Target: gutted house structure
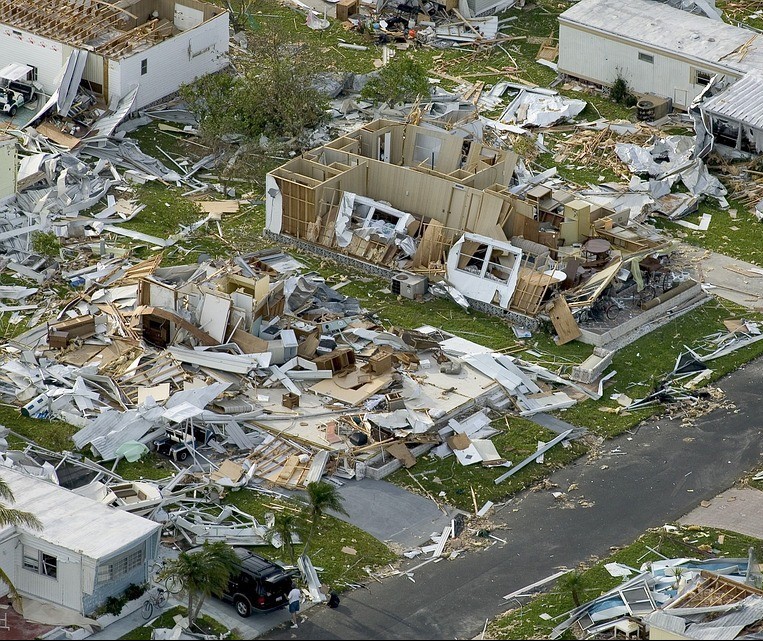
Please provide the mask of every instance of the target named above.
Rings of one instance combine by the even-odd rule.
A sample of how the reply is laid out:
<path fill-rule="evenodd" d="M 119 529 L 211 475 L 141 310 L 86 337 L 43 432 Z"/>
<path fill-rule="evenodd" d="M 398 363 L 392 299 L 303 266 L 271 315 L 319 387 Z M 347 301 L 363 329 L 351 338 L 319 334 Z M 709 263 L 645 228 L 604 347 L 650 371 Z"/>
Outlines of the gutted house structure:
<path fill-rule="evenodd" d="M 559 16 L 559 72 L 600 85 L 611 85 L 620 74 L 625 79 L 632 91 L 641 94 L 651 94 L 672 99 L 674 107 L 687 109 L 695 98 L 716 75 L 732 83 L 753 71 L 763 69 L 763 34 L 691 13 L 651 0 L 581 0 Z"/>
<path fill-rule="evenodd" d="M 44 525 L 40 531 L 10 524 L 0 530 L 0 567 L 9 577 L 21 596 L 48 603 L 85 615 L 90 615 L 111 596 L 121 595 L 130 583 L 141 584 L 148 580 L 150 564 L 157 554 L 161 525 L 124 511 L 112 508 L 36 477 L 3 467 L 1 477 L 7 482 L 15 497 L 14 508 L 34 514 Z"/>
<path fill-rule="evenodd" d="M 82 69 L 82 84 L 107 103 L 125 96 L 135 87 L 140 86 L 132 109 L 141 108 L 174 92 L 183 84 L 226 67 L 229 36 L 228 12 L 214 5 L 196 0 L 129 0 L 84 2 L 79 0 L 1 0 L 0 5 L 0 48 L 5 63 L 14 63 L 30 67 L 27 80 L 38 82 L 46 93 L 52 94 L 61 82 L 60 74 L 73 51 L 87 52 Z"/>
<path fill-rule="evenodd" d="M 511 185 L 517 157 L 510 151 L 491 148 L 458 129 L 447 131 L 436 127 L 377 120 L 292 160 L 268 174 L 266 181 L 266 229 L 273 237 L 391 278 L 392 291 L 413 297 L 420 292 L 415 286 L 406 290 L 399 281 L 401 272 L 443 283 L 464 296 L 474 306 L 528 325 L 562 291 L 573 309 L 588 306 L 633 256 L 650 254 L 658 244 L 626 230 L 630 213 L 579 199 L 572 193 L 532 183 Z M 599 246 L 585 244 L 596 236 Z M 589 275 L 603 272 L 586 285 Z"/>

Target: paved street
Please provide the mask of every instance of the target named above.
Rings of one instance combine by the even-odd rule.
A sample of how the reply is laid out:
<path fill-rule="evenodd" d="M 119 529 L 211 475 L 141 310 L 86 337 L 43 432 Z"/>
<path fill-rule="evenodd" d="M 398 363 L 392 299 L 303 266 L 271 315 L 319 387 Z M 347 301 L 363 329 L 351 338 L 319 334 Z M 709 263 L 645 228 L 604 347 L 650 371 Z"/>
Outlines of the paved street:
<path fill-rule="evenodd" d="M 481 632 L 485 621 L 508 608 L 501 596 L 551 574 L 560 566 L 570 567 L 593 556 L 607 555 L 610 547 L 630 543 L 646 529 L 675 520 L 727 488 L 760 461 L 763 420 L 757 410 L 759 381 L 763 375 L 763 360 L 759 359 L 720 382 L 737 409 L 718 409 L 697 421 L 695 427 L 681 427 L 679 420 L 648 421 L 635 432 L 605 443 L 602 456 L 587 464 L 586 459 L 555 473 L 550 479 L 565 491 L 573 482 L 580 488 L 569 493 L 567 502 L 559 503 L 547 492 L 531 492 L 523 494 L 493 517 L 502 527 L 494 533 L 508 543 L 415 570 L 413 582 L 400 575 L 345 595 L 338 611 L 315 607 L 299 630 L 277 629 L 266 638 L 357 639 L 435 638 L 439 639 L 472 638 Z"/>

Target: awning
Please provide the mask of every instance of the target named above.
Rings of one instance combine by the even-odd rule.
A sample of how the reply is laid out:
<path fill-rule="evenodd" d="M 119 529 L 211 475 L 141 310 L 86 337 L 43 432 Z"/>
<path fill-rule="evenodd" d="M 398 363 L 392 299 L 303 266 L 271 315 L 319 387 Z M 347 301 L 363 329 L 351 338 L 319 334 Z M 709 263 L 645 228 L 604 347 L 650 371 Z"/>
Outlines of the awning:
<path fill-rule="evenodd" d="M 6 79 L 12 81 L 14 81 L 27 78 L 29 72 L 33 71 L 33 68 L 27 65 L 16 63 L 12 63 L 0 69 L 0 78 Z"/>

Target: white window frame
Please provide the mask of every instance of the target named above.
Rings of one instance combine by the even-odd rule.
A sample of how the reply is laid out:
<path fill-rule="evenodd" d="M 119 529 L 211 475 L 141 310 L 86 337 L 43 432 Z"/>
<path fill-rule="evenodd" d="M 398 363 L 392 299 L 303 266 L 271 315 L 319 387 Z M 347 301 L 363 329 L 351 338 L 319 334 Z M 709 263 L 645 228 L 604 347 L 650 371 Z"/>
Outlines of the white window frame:
<path fill-rule="evenodd" d="M 105 583 L 119 578 L 127 574 L 144 563 L 143 548 L 125 553 L 98 566 L 97 573 L 97 583 Z"/>
<path fill-rule="evenodd" d="M 42 576 L 57 580 L 58 563 L 58 559 L 54 556 L 32 547 L 23 544 L 22 549 L 22 567 L 26 570 Z"/>
<path fill-rule="evenodd" d="M 692 74 L 691 81 L 693 85 L 704 86 L 708 85 L 712 79 L 715 74 L 711 72 L 702 69 L 696 68 L 692 68 Z M 706 81 L 700 82 L 700 76 L 706 77 Z"/>

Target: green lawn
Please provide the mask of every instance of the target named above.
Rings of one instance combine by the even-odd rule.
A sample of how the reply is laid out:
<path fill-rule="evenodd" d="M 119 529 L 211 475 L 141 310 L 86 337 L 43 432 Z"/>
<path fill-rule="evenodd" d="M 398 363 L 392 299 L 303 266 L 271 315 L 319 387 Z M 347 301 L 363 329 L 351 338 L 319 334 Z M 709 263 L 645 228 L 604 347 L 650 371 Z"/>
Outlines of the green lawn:
<path fill-rule="evenodd" d="M 478 464 L 462 466 L 453 455 L 441 460 L 432 454 L 420 458 L 415 466 L 407 470 L 402 468 L 386 479 L 421 494 L 421 486 L 441 503 L 453 506 L 471 513 L 475 511 L 471 491 L 474 490 L 477 505 L 480 509 L 487 500 L 497 502 L 530 486 L 548 476 L 556 469 L 583 455 L 587 450 L 583 443 L 576 441 L 568 448 L 558 445 L 546 453 L 543 464 L 531 463 L 515 475 L 496 485 L 493 480 L 507 471 L 506 467 L 483 467 Z M 549 442 L 556 434 L 526 419 L 518 417 L 508 417 L 495 420 L 492 426 L 503 431 L 491 439 L 500 455 L 516 464 L 522 461 L 537 450 L 538 441 Z"/>
<path fill-rule="evenodd" d="M 670 221 L 659 218 L 655 220 L 657 227 L 664 229 L 688 243 L 763 267 L 763 225 L 742 205 L 735 201 L 729 201 L 730 206 L 728 210 L 723 210 L 712 200 L 707 200 L 701 203 L 697 213 L 683 219 L 696 225 L 704 212 L 713 216 L 707 231 L 693 231 Z"/>
<path fill-rule="evenodd" d="M 707 335 L 726 330 L 721 321 L 731 318 L 759 319 L 760 315 L 748 311 L 733 304 L 714 299 L 704 305 L 670 322 L 618 351 L 615 356 L 611 368 L 617 371 L 617 375 L 611 380 L 603 398 L 598 401 L 588 400 L 559 413 L 560 418 L 606 437 L 612 437 L 634 427 L 645 418 L 664 410 L 665 406 L 657 406 L 618 415 L 603 412 L 599 409 L 605 406 L 616 407 L 616 403 L 608 398 L 614 392 L 623 393 L 634 399 L 645 397 L 665 375 L 673 370 L 676 359 L 685 346 L 693 347 Z M 743 364 L 763 354 L 763 343 L 759 342 L 723 358 L 712 361 L 713 376 L 711 380 L 715 380 L 733 371 Z"/>
<path fill-rule="evenodd" d="M 732 558 L 747 557 L 749 546 L 755 548 L 757 558 L 763 551 L 763 547 L 760 540 L 727 531 L 689 526 L 682 528 L 676 533 L 669 533 L 662 529 L 650 530 L 632 544 L 614 553 L 608 558 L 594 564 L 584 571 L 581 582 L 581 601 L 586 602 L 615 587 L 622 582 L 620 578 L 611 577 L 604 567 L 605 563 L 616 562 L 638 568 L 645 562 L 659 560 L 659 556 L 650 551 L 649 547 L 670 558 L 686 557 L 698 558 L 697 546 L 708 545 L 714 550 L 713 555 Z M 505 606 L 516 608 L 497 618 L 489 624 L 485 639 L 534 639 L 547 638 L 550 632 L 574 606 L 570 591 L 552 585 L 548 592 L 541 594 L 522 607 L 517 609 L 517 603 L 507 602 Z M 540 614 L 550 614 L 551 620 L 544 620 Z M 569 630 L 562 638 L 573 638 Z M 719 544 L 719 535 L 723 535 L 723 543 Z"/>
<path fill-rule="evenodd" d="M 319 575 L 322 581 L 341 590 L 345 589 L 347 584 L 361 582 L 369 578 L 365 568 L 375 568 L 395 561 L 397 557 L 387 546 L 369 534 L 350 524 L 330 516 L 324 516 L 317 526 L 309 547 L 308 554 L 313 563 L 319 569 Z M 303 505 L 293 500 L 289 501 L 280 501 L 249 490 L 239 490 L 228 495 L 224 500 L 264 522 L 266 512 L 277 512 L 278 508 L 298 515 Z M 291 564 L 291 559 L 288 549 L 279 549 L 269 546 L 257 546 L 256 552 L 268 558 L 275 559 L 287 564 Z M 309 527 L 306 522 L 300 528 L 300 536 L 305 539 Z M 341 551 L 344 546 L 356 550 L 357 554 L 353 555 Z M 303 549 L 303 544 L 296 544 L 295 553 L 298 557 Z"/>

